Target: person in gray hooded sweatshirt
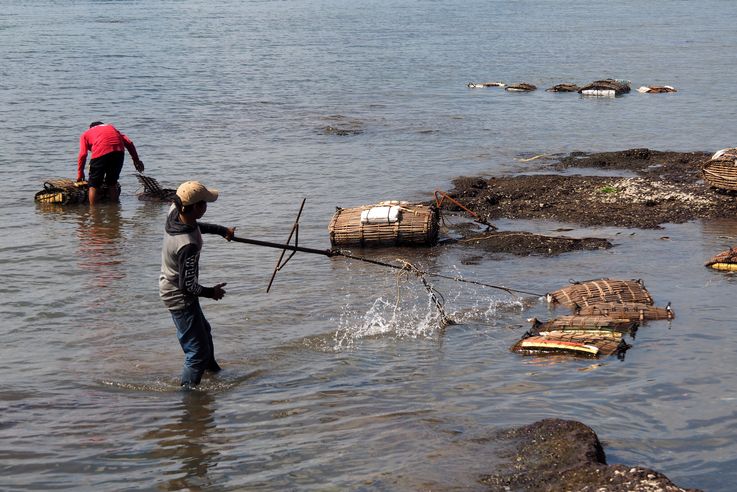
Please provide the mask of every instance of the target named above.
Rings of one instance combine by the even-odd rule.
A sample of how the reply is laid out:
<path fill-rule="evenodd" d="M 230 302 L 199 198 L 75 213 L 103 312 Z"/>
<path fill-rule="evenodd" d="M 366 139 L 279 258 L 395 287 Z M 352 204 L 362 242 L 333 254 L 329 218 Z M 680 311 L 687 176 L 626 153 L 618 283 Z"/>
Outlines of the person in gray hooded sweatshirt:
<path fill-rule="evenodd" d="M 218 190 L 206 188 L 203 184 L 196 181 L 188 181 L 178 186 L 174 203 L 168 213 L 162 250 L 161 274 L 159 280 L 160 297 L 170 312 L 177 329 L 177 336 L 185 356 L 185 360 L 180 384 L 187 388 L 197 386 L 200 382 L 204 371 L 218 372 L 220 368 L 215 358 L 210 325 L 200 308 L 199 297 L 205 297 L 220 301 L 225 294 L 225 283 L 219 283 L 212 287 L 204 287 L 198 282 L 200 252 L 202 247 L 202 233 L 217 234 L 230 241 L 235 234 L 235 227 L 229 228 L 197 221 L 206 213 L 208 202 L 214 202 L 218 197 Z"/>

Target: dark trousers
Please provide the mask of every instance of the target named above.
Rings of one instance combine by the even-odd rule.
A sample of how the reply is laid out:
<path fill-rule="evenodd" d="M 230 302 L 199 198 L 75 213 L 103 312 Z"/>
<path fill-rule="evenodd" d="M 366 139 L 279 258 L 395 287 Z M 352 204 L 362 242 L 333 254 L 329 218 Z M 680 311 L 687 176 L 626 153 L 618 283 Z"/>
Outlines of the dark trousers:
<path fill-rule="evenodd" d="M 181 386 L 195 386 L 199 384 L 205 370 L 216 372 L 221 370 L 215 359 L 213 343 L 211 333 L 211 326 L 204 316 L 198 300 L 181 310 L 170 311 L 177 330 L 177 336 L 185 356 L 181 380 Z"/>

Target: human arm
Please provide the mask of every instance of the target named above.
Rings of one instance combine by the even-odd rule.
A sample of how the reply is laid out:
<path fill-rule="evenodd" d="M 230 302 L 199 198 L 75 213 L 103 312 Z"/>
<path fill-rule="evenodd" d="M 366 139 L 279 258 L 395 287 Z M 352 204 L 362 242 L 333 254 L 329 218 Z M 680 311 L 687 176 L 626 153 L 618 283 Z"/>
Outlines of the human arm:
<path fill-rule="evenodd" d="M 216 234 L 221 236 L 230 242 L 234 236 L 236 227 L 231 227 L 229 228 L 224 226 L 206 223 L 198 222 L 198 224 L 201 233 Z"/>
<path fill-rule="evenodd" d="M 77 170 L 77 181 L 83 181 L 85 177 L 84 171 L 88 152 L 90 147 L 84 132 L 80 137 L 80 147 L 78 155 Z"/>
<path fill-rule="evenodd" d="M 177 258 L 179 269 L 179 283 L 178 288 L 187 295 L 198 297 L 205 297 L 220 300 L 226 294 L 223 288 L 226 284 L 224 283 L 218 284 L 213 287 L 205 287 L 198 283 L 199 259 L 199 252 L 197 248 L 194 244 L 189 244 L 181 248 L 177 254 Z"/>
<path fill-rule="evenodd" d="M 133 161 L 135 169 L 139 172 L 144 172 L 144 164 L 140 159 L 135 146 L 131 139 L 125 135 L 121 133 L 121 136 L 125 147 L 128 151 Z"/>

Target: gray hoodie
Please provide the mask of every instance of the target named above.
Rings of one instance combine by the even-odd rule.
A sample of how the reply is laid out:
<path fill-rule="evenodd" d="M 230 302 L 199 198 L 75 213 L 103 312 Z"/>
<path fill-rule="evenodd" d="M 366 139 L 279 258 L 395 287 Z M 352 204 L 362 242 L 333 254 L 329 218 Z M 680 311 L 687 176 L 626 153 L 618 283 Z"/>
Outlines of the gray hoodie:
<path fill-rule="evenodd" d="M 223 226 L 199 222 L 194 227 L 180 221 L 177 209 L 172 205 L 168 213 L 162 250 L 162 261 L 159 282 L 160 296 L 166 307 L 171 310 L 177 310 L 184 309 L 199 297 L 213 298 L 213 288 L 200 285 L 198 281 L 200 251 L 202 247 L 202 233 L 217 234 L 225 238 L 228 229 Z"/>

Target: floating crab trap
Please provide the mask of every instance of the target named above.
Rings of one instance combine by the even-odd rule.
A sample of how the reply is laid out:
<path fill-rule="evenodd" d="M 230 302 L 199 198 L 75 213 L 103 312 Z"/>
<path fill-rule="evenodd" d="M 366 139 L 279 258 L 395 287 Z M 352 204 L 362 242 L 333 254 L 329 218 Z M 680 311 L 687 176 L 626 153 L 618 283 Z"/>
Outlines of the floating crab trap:
<path fill-rule="evenodd" d="M 76 182 L 67 178 L 56 178 L 45 181 L 43 185 L 43 189 L 35 194 L 34 198 L 36 202 L 48 204 L 63 204 L 61 205 L 82 203 L 87 200 L 88 186 L 86 181 Z"/>
<path fill-rule="evenodd" d="M 391 246 L 431 246 L 437 244 L 439 231 L 439 213 L 436 207 L 400 201 L 386 201 L 376 204 L 350 208 L 337 208 L 328 226 L 331 244 L 337 246 L 384 247 Z"/>
<path fill-rule="evenodd" d="M 564 331 L 587 330 L 615 331 L 628 333 L 636 330 L 638 323 L 628 319 L 599 315 L 589 316 L 572 315 L 568 316 L 561 316 L 549 321 L 544 322 L 537 319 L 532 319 L 532 329 L 538 332 L 547 331 Z"/>
<path fill-rule="evenodd" d="M 587 357 L 597 357 L 601 355 L 615 355 L 622 356 L 630 346 L 624 340 L 621 333 L 606 331 L 577 330 L 569 331 L 553 331 L 543 332 L 529 332 L 511 347 L 511 351 L 528 355 L 563 354 Z"/>
<path fill-rule="evenodd" d="M 641 280 L 615 280 L 605 278 L 581 282 L 576 282 L 571 285 L 547 294 L 546 297 L 549 303 L 556 304 L 561 304 L 572 309 L 580 308 L 594 304 L 611 302 L 622 303 L 632 302 L 650 305 L 655 303 Z"/>
<path fill-rule="evenodd" d="M 606 316 L 619 319 L 624 319 L 632 321 L 661 320 L 669 320 L 675 317 L 674 313 L 669 304 L 665 308 L 652 306 L 644 303 L 625 302 L 621 303 L 617 302 L 611 302 L 607 303 L 598 303 L 582 307 L 575 312 L 582 316 Z"/>
<path fill-rule="evenodd" d="M 709 185 L 715 188 L 727 190 L 737 190 L 737 148 L 727 148 L 716 152 L 701 168 L 703 178 Z"/>

